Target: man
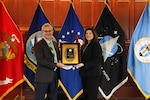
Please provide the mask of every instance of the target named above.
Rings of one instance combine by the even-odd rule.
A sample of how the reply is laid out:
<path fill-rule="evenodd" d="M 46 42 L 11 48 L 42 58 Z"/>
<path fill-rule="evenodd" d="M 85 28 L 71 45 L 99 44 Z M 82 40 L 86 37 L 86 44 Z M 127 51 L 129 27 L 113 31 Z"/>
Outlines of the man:
<path fill-rule="evenodd" d="M 61 63 L 59 63 L 60 57 L 58 46 L 56 41 L 52 41 L 54 40 L 52 39 L 54 31 L 52 25 L 48 24 L 50 23 L 45 23 L 42 27 L 41 29 L 43 38 L 37 43 L 36 43 L 34 48 L 35 52 L 35 56 L 37 60 L 37 69 L 35 75 L 35 90 L 34 99 L 37 100 L 44 100 L 45 97 L 46 99 L 47 100 L 57 100 L 57 92 L 58 84 L 57 67 L 62 67 L 65 65 Z M 45 95 L 46 93 L 46 97 Z"/>

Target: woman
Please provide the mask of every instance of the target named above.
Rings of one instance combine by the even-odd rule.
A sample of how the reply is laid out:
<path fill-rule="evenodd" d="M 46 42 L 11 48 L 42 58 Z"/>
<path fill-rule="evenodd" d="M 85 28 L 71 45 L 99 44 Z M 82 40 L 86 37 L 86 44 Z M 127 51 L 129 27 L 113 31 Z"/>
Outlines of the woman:
<path fill-rule="evenodd" d="M 82 80 L 83 92 L 85 99 L 86 100 L 97 100 L 98 88 L 101 72 L 101 69 L 100 69 L 102 62 L 102 51 L 99 43 L 98 42 L 98 38 L 97 34 L 93 28 L 88 28 L 84 31 L 83 44 L 81 47 L 81 63 L 80 63 L 76 66 L 80 68 L 79 71 L 80 75 Z"/>

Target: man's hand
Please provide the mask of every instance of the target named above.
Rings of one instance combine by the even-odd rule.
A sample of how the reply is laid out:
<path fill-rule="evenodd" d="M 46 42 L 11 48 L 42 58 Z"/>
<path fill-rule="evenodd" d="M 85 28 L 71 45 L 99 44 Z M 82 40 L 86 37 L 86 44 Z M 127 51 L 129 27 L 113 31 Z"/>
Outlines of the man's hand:
<path fill-rule="evenodd" d="M 56 66 L 60 68 L 64 67 L 65 65 L 64 64 L 59 62 L 60 63 L 56 63 Z"/>

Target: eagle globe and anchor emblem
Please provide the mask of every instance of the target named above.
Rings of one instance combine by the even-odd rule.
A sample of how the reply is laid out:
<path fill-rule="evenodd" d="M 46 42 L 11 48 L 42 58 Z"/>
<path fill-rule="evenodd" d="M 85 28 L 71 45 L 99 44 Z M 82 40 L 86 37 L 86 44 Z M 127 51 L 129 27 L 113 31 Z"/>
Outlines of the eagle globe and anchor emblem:
<path fill-rule="evenodd" d="M 4 41 L 0 40 L 0 59 L 4 59 L 6 56 L 6 61 L 13 59 L 15 59 L 16 55 L 18 54 L 18 50 L 17 43 L 20 43 L 20 41 L 16 35 L 14 34 L 12 34 L 10 35 L 5 32 L 2 32 L 3 37 L 4 35 L 5 40 Z"/>
<path fill-rule="evenodd" d="M 0 41 L 0 59 L 2 59 L 6 57 L 8 52 L 8 44 L 5 42 Z"/>

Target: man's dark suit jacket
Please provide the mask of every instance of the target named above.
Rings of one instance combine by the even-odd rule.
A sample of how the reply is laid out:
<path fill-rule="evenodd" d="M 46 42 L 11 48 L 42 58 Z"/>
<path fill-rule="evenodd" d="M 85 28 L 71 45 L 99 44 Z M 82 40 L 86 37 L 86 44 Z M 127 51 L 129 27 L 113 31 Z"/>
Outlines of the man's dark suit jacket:
<path fill-rule="evenodd" d="M 35 75 L 35 82 L 51 82 L 54 74 L 54 70 L 56 66 L 56 64 L 54 62 L 54 56 L 51 51 L 51 50 L 48 45 L 44 39 L 42 39 L 42 40 L 35 44 L 34 51 L 35 49 L 35 56 L 37 60 L 37 69 Z M 60 59 L 60 55 L 58 47 L 57 42 L 55 42 L 53 41 L 54 46 L 57 53 L 57 56 L 58 60 Z"/>

